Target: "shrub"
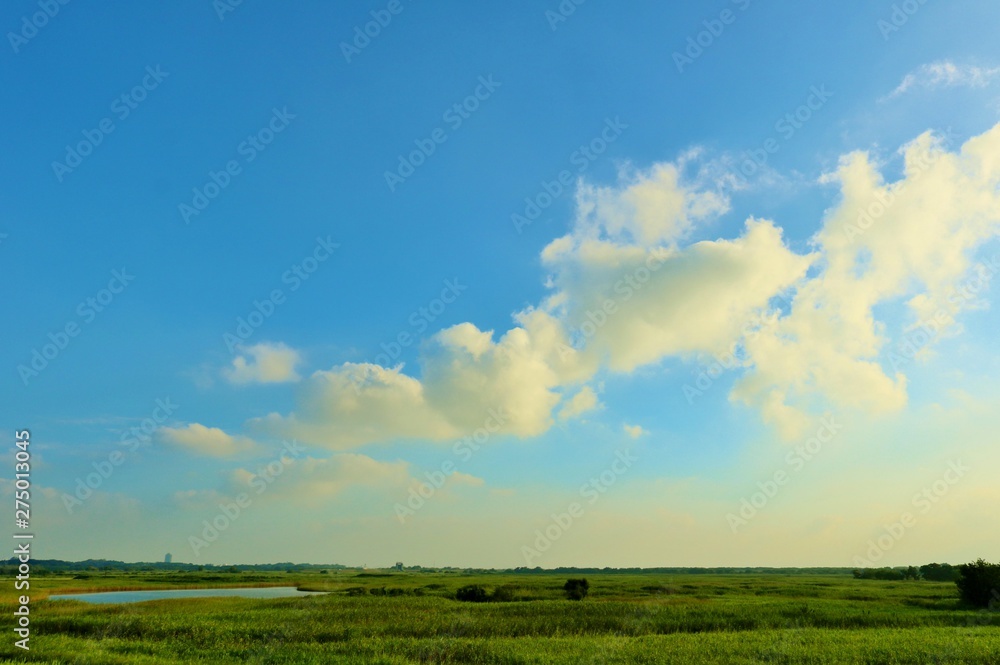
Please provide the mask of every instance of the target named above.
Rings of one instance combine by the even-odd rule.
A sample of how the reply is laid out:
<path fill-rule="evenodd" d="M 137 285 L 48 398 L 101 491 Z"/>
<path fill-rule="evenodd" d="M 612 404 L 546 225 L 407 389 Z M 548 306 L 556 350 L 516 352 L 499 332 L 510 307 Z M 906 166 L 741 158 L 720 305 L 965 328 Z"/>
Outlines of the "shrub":
<path fill-rule="evenodd" d="M 485 602 L 489 599 L 486 591 L 481 585 L 468 585 L 458 589 L 456 593 L 456 599 L 465 602 Z"/>
<path fill-rule="evenodd" d="M 580 579 L 569 579 L 565 584 L 563 588 L 566 593 L 568 599 L 573 600 L 583 600 L 587 595 L 589 591 L 589 582 L 584 578 Z"/>
<path fill-rule="evenodd" d="M 490 599 L 495 602 L 511 602 L 515 600 L 515 594 L 516 588 L 512 585 L 504 585 L 495 588 Z"/>
<path fill-rule="evenodd" d="M 966 603 L 979 607 L 994 607 L 1000 603 L 1000 564 L 991 564 L 979 558 L 976 562 L 959 566 L 960 577 L 956 582 L 962 600 Z"/>

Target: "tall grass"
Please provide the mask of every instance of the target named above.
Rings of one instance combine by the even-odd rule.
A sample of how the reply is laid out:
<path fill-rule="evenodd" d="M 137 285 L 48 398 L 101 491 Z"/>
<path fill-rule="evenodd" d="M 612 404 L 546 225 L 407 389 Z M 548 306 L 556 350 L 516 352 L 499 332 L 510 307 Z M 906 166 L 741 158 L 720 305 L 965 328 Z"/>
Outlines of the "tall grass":
<path fill-rule="evenodd" d="M 0 647 L 0 655 L 22 662 L 95 663 L 438 663 L 1000 663 L 1000 615 L 961 607 L 953 583 L 860 581 L 847 577 L 589 575 L 590 595 L 582 602 L 565 600 L 563 576 L 465 575 L 450 573 L 401 573 L 384 576 L 297 574 L 275 573 L 249 583 L 234 574 L 232 585 L 285 584 L 331 592 L 324 596 L 267 600 L 236 598 L 178 599 L 123 605 L 91 605 L 76 601 L 38 601 L 49 588 L 94 590 L 94 580 L 42 579 L 32 605 L 32 650 L 27 655 L 11 648 L 12 638 Z M 455 589 L 472 584 L 510 589 L 511 602 L 465 603 L 454 600 Z M 153 575 L 148 588 L 180 588 L 191 580 Z M 97 588 L 136 586 L 126 578 L 106 577 Z M 8 606 L 14 595 L 5 590 L 1 600 Z"/>

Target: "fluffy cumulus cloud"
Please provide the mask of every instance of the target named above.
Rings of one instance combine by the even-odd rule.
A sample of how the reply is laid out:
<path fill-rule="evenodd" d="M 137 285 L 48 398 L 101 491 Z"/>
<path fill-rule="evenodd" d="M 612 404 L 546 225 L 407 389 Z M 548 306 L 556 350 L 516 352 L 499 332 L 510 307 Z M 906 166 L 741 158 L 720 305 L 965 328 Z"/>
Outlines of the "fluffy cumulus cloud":
<path fill-rule="evenodd" d="M 648 433 L 642 426 L 638 425 L 632 425 L 625 423 L 627 424 L 623 424 L 623 429 L 626 434 L 633 439 L 637 439 L 642 436 Z"/>
<path fill-rule="evenodd" d="M 945 60 L 922 65 L 914 71 L 907 74 L 896 88 L 882 100 L 883 101 L 897 97 L 915 88 L 931 89 L 960 86 L 978 88 L 986 87 L 996 78 L 1000 75 L 1000 67 L 984 67 L 968 64 L 956 64 L 951 61 Z"/>
<path fill-rule="evenodd" d="M 573 364 L 576 357 L 556 321 L 542 311 L 529 311 L 516 317 L 521 324 L 495 340 L 493 331 L 482 331 L 467 322 L 438 332 L 428 342 L 422 364 L 423 376 L 420 380 L 403 373 L 401 367 L 387 368 L 368 363 L 348 363 L 314 374 L 305 381 L 297 412 L 288 415 L 272 414 L 249 422 L 250 428 L 335 449 L 347 449 L 371 443 L 397 439 L 417 439 L 444 441 L 470 434 L 479 429 L 525 437 L 541 434 L 552 425 L 552 412 L 561 400 L 560 388 L 565 382 L 582 376 Z M 559 349 L 565 349 L 566 359 L 559 359 Z"/>
<path fill-rule="evenodd" d="M 684 177 L 694 153 L 644 171 L 624 169 L 616 186 L 579 185 L 576 215 L 567 233 L 549 243 L 540 254 L 550 292 L 541 302 L 514 315 L 515 326 L 501 335 L 466 322 L 441 331 L 425 342 L 417 374 L 371 364 L 344 364 L 308 377 L 295 412 L 255 419 L 251 427 L 340 450 L 396 439 L 450 440 L 484 427 L 493 433 L 530 437 L 544 433 L 559 418 L 572 418 L 600 406 L 592 385 L 603 372 L 628 373 L 670 357 L 727 356 L 738 350 L 740 374 L 730 398 L 753 407 L 785 438 L 796 438 L 806 431 L 817 415 L 832 405 L 878 414 L 900 409 L 907 401 L 905 373 L 885 364 L 886 324 L 875 316 L 878 306 L 900 301 L 910 309 L 913 325 L 950 317 L 977 303 L 954 295 L 973 268 L 975 250 L 997 234 L 1000 217 L 1000 125 L 951 153 L 934 134 L 923 134 L 901 150 L 906 169 L 899 181 L 886 182 L 874 158 L 863 152 L 848 154 L 823 182 L 840 186 L 840 200 L 826 213 L 808 253 L 792 251 L 774 221 L 749 217 L 737 238 L 689 241 L 691 234 L 730 209 L 720 178 Z"/>
<path fill-rule="evenodd" d="M 698 222 L 712 218 L 728 210 L 729 202 L 721 193 L 709 190 L 697 190 L 681 183 L 683 166 L 695 153 L 684 157 L 677 163 L 660 163 L 645 172 L 626 169 L 621 173 L 619 186 L 603 187 L 581 184 L 576 195 L 578 214 L 574 231 L 578 236 L 623 238 L 639 246 L 648 247 L 674 243 L 686 235 Z"/>
<path fill-rule="evenodd" d="M 370 443 L 398 438 L 414 438 L 441 440 L 457 435 L 457 429 L 429 404 L 423 384 L 418 380 L 402 373 L 400 367 L 386 368 L 368 363 L 346 363 L 326 371 L 318 371 L 304 381 L 298 412 L 285 416 L 274 413 L 250 423 L 251 427 L 335 449 L 346 449 Z"/>
<path fill-rule="evenodd" d="M 218 457 L 227 457 L 246 452 L 252 450 L 255 446 L 254 442 L 246 437 L 230 435 L 221 429 L 208 427 L 197 423 L 192 423 L 182 427 L 161 427 L 158 431 L 158 436 L 167 443 L 173 445 L 186 451 L 202 455 Z"/>
<path fill-rule="evenodd" d="M 597 394 L 590 386 L 585 386 L 572 397 L 566 400 L 559 413 L 559 418 L 565 420 L 575 418 L 585 413 L 593 410 L 599 406 L 599 402 Z"/>
<path fill-rule="evenodd" d="M 804 276 L 812 258 L 796 255 L 783 244 L 781 230 L 767 220 L 748 220 L 744 234 L 735 240 L 702 241 L 683 249 L 647 248 L 643 246 L 570 235 L 552 242 L 543 252 L 543 262 L 555 272 L 554 283 L 559 291 L 553 302 L 570 328 L 586 362 L 608 366 L 615 371 L 627 372 L 670 355 L 725 354 L 738 341 L 744 327 L 768 308 L 771 300 Z"/>
<path fill-rule="evenodd" d="M 879 304 L 900 301 L 907 303 L 913 325 L 931 331 L 937 339 L 953 332 L 954 316 L 975 303 L 961 294 L 960 287 L 974 270 L 974 251 L 1000 232 L 1000 125 L 966 142 L 958 152 L 949 152 L 933 134 L 924 134 L 902 149 L 905 165 L 903 178 L 887 183 L 868 153 L 853 153 L 843 158 L 837 171 L 824 179 L 840 185 L 842 200 L 828 212 L 815 241 L 822 260 L 822 272 L 799 285 L 789 313 L 745 343 L 752 368 L 737 384 L 733 397 L 760 407 L 765 417 L 789 437 L 801 436 L 809 420 L 800 406 L 819 396 L 832 403 L 878 413 L 901 408 L 907 402 L 905 375 L 882 358 L 890 342 L 874 311 Z"/>
<path fill-rule="evenodd" d="M 223 376 L 230 382 L 236 384 L 261 383 L 280 383 L 296 381 L 300 379 L 296 369 L 301 362 L 301 357 L 298 352 L 283 344 L 262 343 L 241 349 L 241 354 L 234 358 L 231 366 L 223 369 Z"/>
<path fill-rule="evenodd" d="M 597 407 L 596 393 L 586 383 L 600 370 L 627 371 L 677 353 L 724 352 L 737 341 L 743 319 L 766 307 L 771 298 L 803 275 L 811 259 L 794 255 L 782 243 L 780 230 L 768 221 L 749 220 L 745 235 L 734 241 L 701 242 L 683 249 L 677 246 L 693 227 L 728 210 L 729 202 L 719 190 L 687 184 L 681 175 L 687 156 L 672 164 L 659 164 L 645 172 L 626 169 L 615 187 L 579 187 L 578 214 L 569 234 L 552 242 L 541 255 L 551 274 L 551 292 L 544 302 L 514 315 L 516 326 L 501 335 L 466 322 L 439 332 L 424 345 L 419 378 L 402 373 L 402 369 L 349 363 L 316 373 L 306 381 L 299 409 L 288 415 L 273 414 L 250 422 L 250 426 L 340 450 L 397 438 L 448 440 L 491 425 L 498 432 L 526 438 L 544 433 L 554 423 L 554 414 L 567 419 Z"/>

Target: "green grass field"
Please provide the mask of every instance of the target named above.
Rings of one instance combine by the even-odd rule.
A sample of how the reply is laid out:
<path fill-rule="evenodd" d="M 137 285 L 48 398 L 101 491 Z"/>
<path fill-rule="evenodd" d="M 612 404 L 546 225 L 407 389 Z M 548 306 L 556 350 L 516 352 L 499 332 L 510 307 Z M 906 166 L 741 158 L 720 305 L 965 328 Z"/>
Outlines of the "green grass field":
<path fill-rule="evenodd" d="M 304 573 L 146 573 L 32 578 L 31 652 L 13 648 L 14 634 L 9 630 L 0 651 L 6 662 L 121 664 L 204 663 L 749 663 L 1000 663 L 1000 613 L 961 608 L 954 583 L 856 580 L 849 576 L 739 575 L 588 575 L 590 594 L 583 602 L 566 600 L 562 591 L 566 575 L 341 572 L 334 574 Z M 122 605 L 46 601 L 47 595 L 72 591 L 255 585 L 290 585 L 333 592 L 325 596 L 268 600 L 232 598 L 171 600 Z M 512 602 L 467 603 L 454 600 L 455 590 L 467 584 L 511 588 Z M 8 584 L 2 595 L 4 615 L 11 618 L 16 594 Z"/>

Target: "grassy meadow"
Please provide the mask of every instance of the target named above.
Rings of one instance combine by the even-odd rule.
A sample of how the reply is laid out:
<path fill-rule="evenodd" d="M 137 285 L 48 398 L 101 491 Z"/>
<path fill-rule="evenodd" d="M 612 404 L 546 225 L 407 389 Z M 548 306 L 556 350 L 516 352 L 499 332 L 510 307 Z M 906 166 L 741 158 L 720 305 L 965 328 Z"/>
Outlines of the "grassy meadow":
<path fill-rule="evenodd" d="M 5 662 L 121 664 L 189 663 L 594 663 L 909 663 L 1000 663 L 1000 613 L 962 608 L 953 582 L 855 580 L 852 576 L 762 575 L 587 575 L 591 593 L 582 601 L 567 600 L 562 589 L 566 574 L 491 574 L 339 571 L 327 573 L 120 573 L 34 577 L 31 581 L 31 651 L 15 650 L 11 631 L 0 649 Z M 267 600 L 235 598 L 181 599 L 120 605 L 105 605 L 45 600 L 51 594 L 81 591 L 257 585 L 277 585 L 332 592 L 324 596 Z M 468 603 L 455 600 L 456 589 L 472 584 L 505 589 L 509 602 Z M 10 618 L 16 597 L 11 585 L 6 585 L 0 600 Z"/>

